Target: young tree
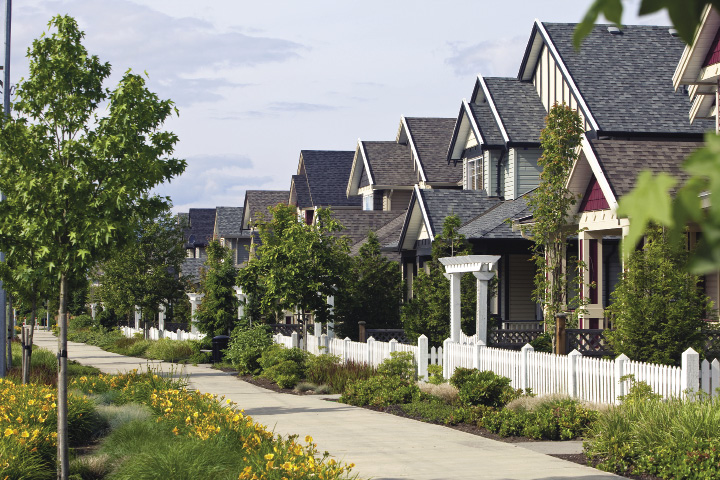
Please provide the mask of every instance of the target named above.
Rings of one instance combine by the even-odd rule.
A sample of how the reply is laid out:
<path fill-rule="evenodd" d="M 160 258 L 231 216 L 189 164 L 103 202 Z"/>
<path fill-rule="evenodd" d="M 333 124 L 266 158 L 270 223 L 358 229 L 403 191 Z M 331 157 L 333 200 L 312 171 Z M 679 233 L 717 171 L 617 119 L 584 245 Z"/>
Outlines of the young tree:
<path fill-rule="evenodd" d="M 343 227 L 331 217 L 331 210 L 318 208 L 314 225 L 308 225 L 298 220 L 295 207 L 287 205 L 278 205 L 270 209 L 271 220 L 257 222 L 261 243 L 257 248 L 254 256 L 240 272 L 237 281 L 246 293 L 256 299 L 262 312 L 267 315 L 284 310 L 299 310 L 304 320 L 306 313 L 313 312 L 317 321 L 326 322 L 331 314 L 326 299 L 341 288 L 349 260 L 347 239 L 332 235 Z"/>
<path fill-rule="evenodd" d="M 682 354 L 689 346 L 701 352 L 703 341 L 701 330 L 704 317 L 710 308 L 710 301 L 699 286 L 699 277 L 683 270 L 688 254 L 683 244 L 671 240 L 661 228 L 654 226 L 647 230 L 643 248 L 631 254 L 622 277 L 612 294 L 612 301 L 608 311 L 613 323 L 614 331 L 607 336 L 615 354 L 625 353 L 632 360 L 673 365 L 679 365 Z"/>
<path fill-rule="evenodd" d="M 556 104 L 551 108 L 546 120 L 546 126 L 541 133 L 540 139 L 543 153 L 537 163 L 542 169 L 539 185 L 528 201 L 533 217 L 533 224 L 530 228 L 533 241 L 533 256 L 536 266 L 534 298 L 543 305 L 546 324 L 552 324 L 555 314 L 569 307 L 567 295 L 570 279 L 574 278 L 573 271 L 577 268 L 566 258 L 567 240 L 570 235 L 576 233 L 567 229 L 567 214 L 578 199 L 566 188 L 566 182 L 572 167 L 577 159 L 576 149 L 580 143 L 583 132 L 581 120 L 577 112 L 564 104 Z"/>
<path fill-rule="evenodd" d="M 439 262 L 439 258 L 471 254 L 470 246 L 463 235 L 457 232 L 462 223 L 457 215 L 450 215 L 444 220 L 442 232 L 435 237 L 432 246 L 432 258 L 427 264 L 428 272 L 419 271 L 413 283 L 413 298 L 403 306 L 401 311 L 402 321 L 406 335 L 410 340 L 415 340 L 422 334 L 427 335 L 430 345 L 439 345 L 450 336 L 450 282 L 444 275 L 444 266 Z M 470 273 L 463 275 L 461 281 L 461 325 L 464 331 L 472 331 L 475 323 L 477 295 L 475 277 Z M 491 298 L 494 292 L 489 292 Z"/>
<path fill-rule="evenodd" d="M 366 328 L 385 329 L 402 328 L 400 317 L 400 305 L 402 298 L 402 280 L 398 264 L 389 260 L 381 255 L 380 246 L 377 235 L 370 231 L 367 243 L 361 247 L 358 255 L 352 259 L 344 288 L 337 293 L 335 307 L 335 330 L 341 338 L 349 337 L 358 338 L 358 321 L 366 321 Z"/>
<path fill-rule="evenodd" d="M 208 256 L 204 269 L 201 273 L 201 291 L 204 295 L 201 303 L 196 311 L 196 318 L 199 330 L 205 333 L 211 338 L 217 335 L 229 335 L 237 320 L 237 299 L 234 289 L 237 273 L 233 263 L 231 250 L 220 245 L 219 241 L 215 240 L 208 244 L 207 250 Z"/>
<path fill-rule="evenodd" d="M 181 227 L 168 210 L 154 218 L 137 218 L 135 222 L 134 233 L 128 243 L 117 248 L 109 259 L 100 266 L 100 279 L 99 295 L 107 309 L 121 315 L 129 315 L 135 312 L 135 306 L 139 306 L 145 315 L 149 313 L 156 315 L 161 304 L 175 304 L 185 296 L 185 282 L 178 276 L 185 254 Z"/>
<path fill-rule="evenodd" d="M 0 191 L 7 193 L 7 201 L 0 203 L 0 250 L 10 253 L 11 247 L 22 243 L 10 234 L 18 231 L 22 239 L 33 238 L 39 243 L 34 255 L 43 271 L 59 279 L 58 404 L 58 478 L 68 478 L 67 385 L 67 304 L 71 279 L 82 278 L 93 264 L 107 255 L 111 246 L 127 238 L 129 230 L 128 218 L 156 216 L 166 205 L 162 199 L 148 197 L 147 193 L 152 187 L 182 172 L 185 165 L 184 161 L 164 157 L 171 153 L 177 140 L 173 133 L 158 131 L 163 122 L 174 110 L 173 104 L 148 91 L 142 77 L 126 71 L 115 91 L 103 89 L 103 83 L 110 74 L 111 66 L 88 54 L 81 42 L 83 35 L 73 17 L 57 16 L 50 21 L 49 28 L 54 31 L 35 40 L 29 51 L 29 77 L 17 86 L 17 101 L 14 105 L 15 118 L 4 118 L 0 135 Z M 107 113 L 104 117 L 96 111 L 101 104 Z"/>

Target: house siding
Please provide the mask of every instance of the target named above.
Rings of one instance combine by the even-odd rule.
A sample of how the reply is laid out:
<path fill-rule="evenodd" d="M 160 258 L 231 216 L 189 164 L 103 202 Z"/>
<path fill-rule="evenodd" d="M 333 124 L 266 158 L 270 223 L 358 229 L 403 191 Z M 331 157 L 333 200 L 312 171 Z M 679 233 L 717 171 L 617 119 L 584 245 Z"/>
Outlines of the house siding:
<path fill-rule="evenodd" d="M 535 269 L 530 255 L 523 255 L 515 254 L 509 256 L 509 273 L 511 285 L 508 292 L 509 298 L 509 320 L 536 320 L 536 304 L 532 299 L 532 293 L 534 289 L 534 281 Z"/>
<path fill-rule="evenodd" d="M 507 162 L 505 162 L 502 169 L 503 177 L 504 192 L 503 193 L 505 200 L 512 200 L 516 198 L 516 165 L 515 167 L 516 160 L 515 149 L 510 149 Z"/>
<path fill-rule="evenodd" d="M 541 155 L 541 149 L 535 149 L 513 148 L 514 155 L 517 172 L 516 176 L 517 182 L 516 194 L 521 195 L 539 186 L 541 169 L 538 165 L 538 160 Z"/>

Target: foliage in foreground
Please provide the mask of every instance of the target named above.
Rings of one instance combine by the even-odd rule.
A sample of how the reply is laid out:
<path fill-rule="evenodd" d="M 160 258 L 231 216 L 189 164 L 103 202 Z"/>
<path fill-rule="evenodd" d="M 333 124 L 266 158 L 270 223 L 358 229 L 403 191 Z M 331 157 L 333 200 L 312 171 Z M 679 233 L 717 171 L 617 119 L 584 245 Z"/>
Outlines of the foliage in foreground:
<path fill-rule="evenodd" d="M 685 479 L 715 479 L 720 478 L 720 397 L 711 398 L 704 395 L 696 399 L 673 399 L 664 401 L 654 397 L 642 396 L 630 400 L 603 413 L 589 429 L 585 446 L 585 454 L 602 469 L 619 473 L 656 475 L 662 478 Z"/>
<path fill-rule="evenodd" d="M 342 393 L 345 389 L 347 384 L 353 381 L 369 379 L 375 372 L 375 368 L 362 363 L 350 362 L 341 363 L 339 356 L 327 354 L 320 355 L 310 355 L 306 362 L 307 367 L 306 372 L 306 379 L 311 382 L 317 385 L 327 385 L 332 393 Z"/>
<path fill-rule="evenodd" d="M 262 325 L 257 325 L 251 328 L 246 328 L 238 327 L 232 332 L 228 348 L 225 352 L 225 357 L 238 371 L 242 375 L 255 375 L 260 373 L 261 369 L 259 362 L 261 356 L 264 350 L 272 345 L 273 341 L 268 328 Z"/>

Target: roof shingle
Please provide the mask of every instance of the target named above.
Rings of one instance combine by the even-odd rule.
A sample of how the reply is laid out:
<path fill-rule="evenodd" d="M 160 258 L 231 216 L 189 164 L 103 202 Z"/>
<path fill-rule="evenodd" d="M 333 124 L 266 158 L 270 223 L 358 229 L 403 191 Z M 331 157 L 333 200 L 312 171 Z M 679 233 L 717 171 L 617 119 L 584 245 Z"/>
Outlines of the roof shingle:
<path fill-rule="evenodd" d="M 247 209 L 244 213 L 244 217 L 248 217 L 251 223 L 262 217 L 269 221 L 268 214 L 269 216 L 268 208 L 273 207 L 279 204 L 287 204 L 289 199 L 289 191 L 263 190 L 249 190 L 246 192 L 245 207 Z M 243 228 L 249 228 L 248 225 L 243 224 Z"/>
<path fill-rule="evenodd" d="M 362 141 L 374 184 L 384 186 L 413 186 L 416 182 L 417 175 L 414 170 L 412 157 L 408 146 L 392 141 Z"/>
<path fill-rule="evenodd" d="M 501 202 L 498 198 L 490 197 L 482 190 L 457 190 L 435 189 L 419 189 L 423 200 L 433 236 L 441 232 L 445 218 L 455 213 L 460 219 L 462 225 Z"/>
<path fill-rule="evenodd" d="M 356 196 L 347 198 L 346 189 L 352 166 L 355 151 L 338 151 L 302 150 L 301 153 L 308 185 L 312 206 L 320 206 L 324 207 L 333 206 L 361 207 L 361 198 Z"/>
<path fill-rule="evenodd" d="M 428 118 L 406 117 L 405 119 L 428 182 L 456 183 L 462 180 L 462 167 L 457 167 L 448 164 L 447 159 L 448 146 L 453 134 L 456 118 Z"/>
<path fill-rule="evenodd" d="M 215 230 L 215 235 L 222 238 L 237 237 L 241 236 L 243 213 L 243 207 L 217 207 L 216 211 Z"/>
<path fill-rule="evenodd" d="M 545 125 L 546 112 L 533 84 L 528 82 L 522 82 L 515 78 L 483 77 L 504 126 L 510 142 L 540 144 L 540 134 Z"/>

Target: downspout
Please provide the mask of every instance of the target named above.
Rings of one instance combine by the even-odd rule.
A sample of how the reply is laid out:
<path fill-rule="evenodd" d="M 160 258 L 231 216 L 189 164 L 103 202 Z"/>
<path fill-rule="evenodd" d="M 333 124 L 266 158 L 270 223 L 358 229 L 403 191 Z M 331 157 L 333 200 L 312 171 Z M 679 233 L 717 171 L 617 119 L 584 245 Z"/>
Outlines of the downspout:
<path fill-rule="evenodd" d="M 496 177 L 496 194 L 498 197 L 502 197 L 501 192 L 501 168 L 503 159 L 505 155 L 506 151 L 503 149 L 500 154 L 500 158 L 498 159 Z"/>

